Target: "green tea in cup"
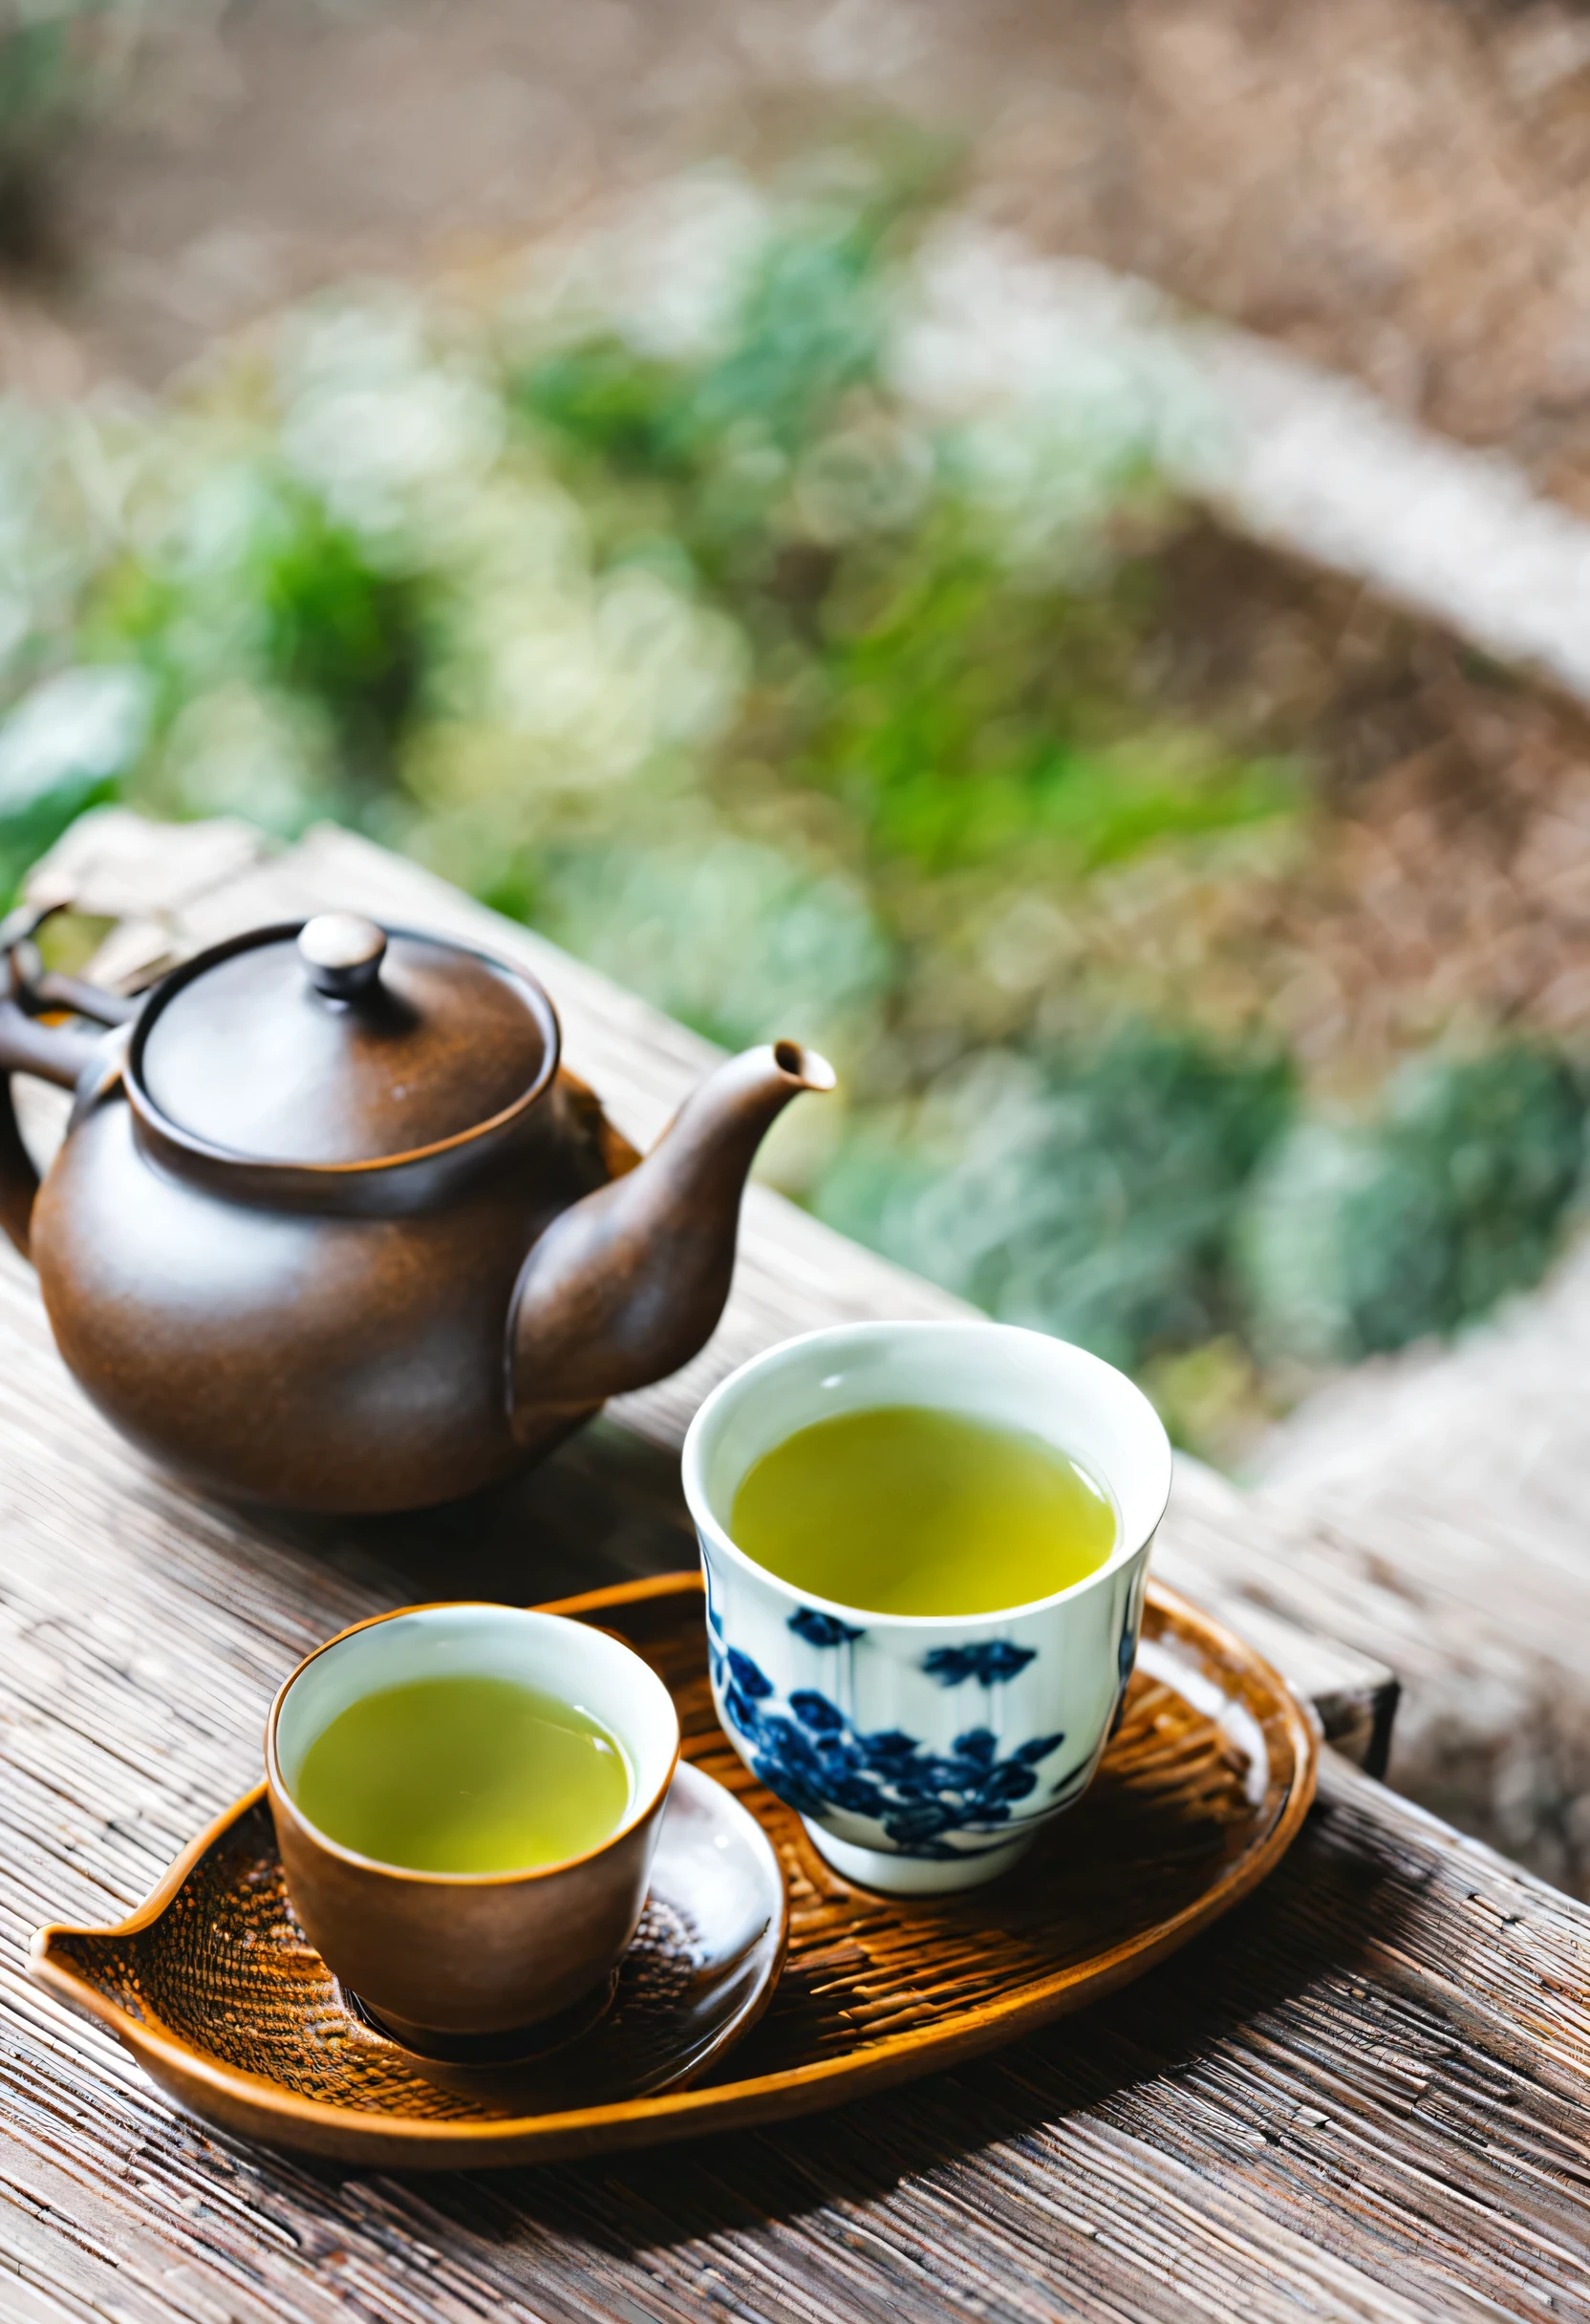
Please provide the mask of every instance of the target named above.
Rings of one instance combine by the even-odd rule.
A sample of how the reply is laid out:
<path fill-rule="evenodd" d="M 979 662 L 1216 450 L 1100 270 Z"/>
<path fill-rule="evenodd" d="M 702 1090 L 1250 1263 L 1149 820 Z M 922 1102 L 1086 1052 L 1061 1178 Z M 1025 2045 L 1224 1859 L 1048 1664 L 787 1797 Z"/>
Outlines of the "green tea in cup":
<path fill-rule="evenodd" d="M 734 1493 L 731 1537 L 749 1559 L 796 1589 L 851 1607 L 885 1614 L 937 1617 L 974 1616 L 1032 1603 L 1069 1587 L 1107 1562 L 1117 1540 L 1117 1514 L 1108 1494 L 1080 1462 L 1035 1433 L 932 1406 L 895 1405 L 837 1413 L 798 1430 L 753 1463 Z"/>
<path fill-rule="evenodd" d="M 484 1602 L 406 1608 L 355 1625 L 309 1655 L 282 1687 L 267 1721 L 265 1771 L 287 1890 L 306 1937 L 336 1978 L 399 2040 L 419 2054 L 435 2053 L 438 2035 L 503 2034 L 557 2014 L 594 1990 L 617 1964 L 638 1926 L 679 1748 L 679 1719 L 665 1683 L 638 1653 L 591 1623 Z"/>
<path fill-rule="evenodd" d="M 326 1837 L 366 1858 L 412 1870 L 448 1874 L 507 1873 L 575 1859 L 603 1844 L 624 1818 L 631 1788 L 629 1765 L 612 1735 L 584 1710 L 511 1678 L 467 1674 L 416 1679 L 362 1695 L 334 1717 L 308 1747 L 293 1790 L 298 1810 Z"/>

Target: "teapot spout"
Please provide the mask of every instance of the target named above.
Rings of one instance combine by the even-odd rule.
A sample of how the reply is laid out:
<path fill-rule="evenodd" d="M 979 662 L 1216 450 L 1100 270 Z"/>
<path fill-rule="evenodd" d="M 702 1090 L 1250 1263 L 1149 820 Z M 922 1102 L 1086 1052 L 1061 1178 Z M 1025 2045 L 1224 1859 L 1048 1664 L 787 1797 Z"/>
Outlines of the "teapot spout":
<path fill-rule="evenodd" d="M 755 1152 L 772 1122 L 796 1094 L 833 1089 L 836 1077 L 826 1058 L 793 1042 L 782 1041 L 727 1060 L 694 1092 L 639 1166 L 564 1210 L 534 1244 L 519 1277 L 509 1321 L 508 1392 L 514 1431 L 526 1442 L 550 1434 L 614 1395 L 647 1385 L 677 1369 L 704 1345 L 721 1315 L 732 1279 L 741 1194 Z"/>

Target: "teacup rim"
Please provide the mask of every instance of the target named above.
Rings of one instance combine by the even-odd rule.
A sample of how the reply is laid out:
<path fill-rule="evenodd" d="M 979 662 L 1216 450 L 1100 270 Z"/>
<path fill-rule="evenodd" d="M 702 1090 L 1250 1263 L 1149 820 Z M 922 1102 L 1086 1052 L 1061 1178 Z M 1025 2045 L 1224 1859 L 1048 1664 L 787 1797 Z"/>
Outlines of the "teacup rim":
<path fill-rule="evenodd" d="M 1167 1509 L 1173 1483 L 1174 1448 L 1151 1401 L 1128 1375 L 1079 1345 L 1038 1330 L 976 1316 L 943 1318 L 861 1319 L 789 1336 L 745 1360 L 712 1389 L 690 1421 L 681 1452 L 681 1478 L 687 1505 L 697 1526 L 734 1563 L 800 1604 L 851 1622 L 906 1632 L 954 1629 L 956 1633 L 997 1626 L 1057 1607 L 1080 1598 L 1138 1560 L 1153 1539 Z M 1129 1546 L 1124 1533 L 1107 1559 L 1090 1573 L 1048 1596 L 977 1614 L 907 1615 L 857 1605 L 796 1587 L 754 1559 L 736 1542 L 712 1509 L 702 1472 L 702 1442 L 716 1413 L 753 1371 L 802 1347 L 823 1341 L 835 1343 L 943 1329 L 981 1329 L 1060 1348 L 1111 1377 L 1138 1400 L 1161 1435 L 1165 1448 L 1165 1478 L 1151 1522 Z M 1112 1480 L 1106 1479 L 1113 1498 L 1118 1499 Z"/>
<path fill-rule="evenodd" d="M 644 1823 L 669 1793 L 683 1748 L 677 1708 L 666 1686 L 634 1648 L 612 1632 L 565 1616 L 491 1601 L 465 1599 L 426 1602 L 391 1609 L 350 1625 L 307 1653 L 279 1687 L 267 1717 L 265 1757 L 268 1794 L 272 1806 L 283 1805 L 299 1830 L 318 1846 L 348 1864 L 407 1882 L 451 1889 L 508 1888 L 569 1872 L 604 1855 Z M 650 1789 L 631 1814 L 598 1843 L 577 1855 L 507 1872 L 450 1873 L 400 1865 L 350 1848 L 337 1841 L 305 1815 L 292 1797 L 281 1771 L 277 1750 L 278 1721 L 289 1693 L 312 1664 L 351 1637 L 368 1629 L 409 1616 L 473 1610 L 574 1628 L 602 1638 L 634 1661 L 664 1692 L 674 1718 L 675 1745 L 660 1781 Z"/>

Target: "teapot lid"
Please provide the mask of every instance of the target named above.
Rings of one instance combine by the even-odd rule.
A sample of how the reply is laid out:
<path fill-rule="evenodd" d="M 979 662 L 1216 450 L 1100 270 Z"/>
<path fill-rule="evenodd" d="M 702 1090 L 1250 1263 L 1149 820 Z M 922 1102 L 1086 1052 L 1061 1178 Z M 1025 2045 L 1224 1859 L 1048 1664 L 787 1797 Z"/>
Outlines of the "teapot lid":
<path fill-rule="evenodd" d="M 462 945 L 339 914 L 260 930 L 215 948 L 174 973 L 151 999 L 137 1033 L 130 1065 L 146 1097 L 176 1130 L 209 1147 L 255 1160 L 324 1166 L 376 1164 L 458 1140 L 528 1101 L 549 1083 L 558 1064 L 558 1025 L 548 996 L 528 976 Z"/>

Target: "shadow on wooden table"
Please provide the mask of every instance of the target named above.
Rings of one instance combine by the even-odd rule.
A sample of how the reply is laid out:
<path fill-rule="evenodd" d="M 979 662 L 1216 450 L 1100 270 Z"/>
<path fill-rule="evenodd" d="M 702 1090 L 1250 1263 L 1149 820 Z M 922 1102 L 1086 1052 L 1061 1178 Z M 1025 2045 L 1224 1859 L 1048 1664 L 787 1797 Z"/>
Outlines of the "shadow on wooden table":
<path fill-rule="evenodd" d="M 1485 2120 L 1503 2107 L 1514 2135 L 1525 2130 L 1513 2074 L 1487 2009 L 1465 2001 L 1448 1919 L 1439 1947 L 1427 1946 L 1426 1895 L 1444 1860 L 1438 1842 L 1423 1860 L 1377 1808 L 1378 1789 L 1327 1753 L 1320 1801 L 1288 1859 L 1262 1890 L 1206 1936 L 1121 1993 L 987 2058 L 843 2108 L 752 2131 L 540 2169 L 402 2180 L 406 2202 L 492 2247 L 511 2271 L 535 2270 L 548 2243 L 570 2239 L 618 2280 L 648 2249 L 693 2267 L 724 2245 L 774 2267 L 783 2235 L 797 2270 L 795 2235 L 823 2234 L 841 2275 L 886 2214 L 921 2210 L 943 2188 L 946 2238 L 1004 2248 L 1035 2233 L 1035 2205 L 1053 2232 L 1092 2239 L 1128 2233 L 1197 2181 L 1199 2205 L 1258 2204 L 1282 2227 L 1332 2184 L 1351 2208 L 1363 2160 L 1335 2127 L 1373 2114 L 1402 2170 L 1431 2166 L 1417 2151 L 1429 2136 L 1465 2146 L 1464 2172 L 1490 2174 Z M 252 1527 L 411 1599 L 478 1595 L 525 1603 L 696 1562 L 696 1549 L 672 1454 L 600 1422 L 526 1477 L 475 1500 L 414 1517 L 356 1521 L 250 1516 Z M 1458 2114 L 1425 2124 L 1429 2092 L 1398 2086 L 1410 2074 L 1450 2078 Z M 1386 2219 L 1385 2270 L 1393 2277 L 1418 2249 L 1415 2223 Z M 953 2194 L 969 2157 L 978 2161 L 976 2219 L 961 2215 Z M 359 2176 L 298 2163 L 332 2187 Z M 925 2283 L 940 2260 L 929 2233 L 920 2246 Z M 1457 2120 L 1465 2112 L 1477 2122 L 1472 2142 Z"/>
<path fill-rule="evenodd" d="M 679 1484 L 678 1456 L 599 1419 L 541 1465 L 499 1487 L 440 1508 L 382 1517 L 323 1517 L 254 1509 L 238 1513 L 253 1533 L 365 1574 L 401 1603 L 471 1597 L 520 1604 L 540 1603 L 645 1575 L 697 1567 L 699 1554 Z"/>
<path fill-rule="evenodd" d="M 1112 2287 L 1110 2313 L 1153 2313 L 1194 2252 L 1215 2252 L 1266 2313 L 1278 2265 L 1329 2292 L 1421 2281 L 1434 2230 L 1459 2283 L 1516 2289 L 1520 2208 L 1554 2250 L 1581 2248 L 1577 2160 L 1521 2184 L 1509 2153 L 1578 2158 L 1588 2136 L 1577 2003 L 1583 1967 L 1563 1902 L 1390 1802 L 1380 1788 L 1327 1753 L 1319 1804 L 1289 1857 L 1261 1891 L 1186 1951 L 1091 2010 L 984 2059 L 825 2115 L 654 2150 L 531 2170 L 380 2182 L 295 2160 L 285 2167 L 339 2205 L 397 2202 L 413 2227 L 541 2297 L 566 2277 L 576 2301 L 536 2313 L 585 2313 L 599 2280 L 612 2313 L 633 2314 L 637 2263 L 702 2305 L 773 2315 L 869 2312 L 884 2279 L 909 2313 L 996 2308 L 1053 2313 L 1056 2270 Z M 478 1501 L 416 1518 L 340 1523 L 252 1517 L 251 1527 L 377 1586 L 388 1603 L 475 1593 L 526 1603 L 695 1560 L 673 1455 L 599 1426 L 527 1478 Z"/>
<path fill-rule="evenodd" d="M 1115 2135 L 1146 2141 L 1139 2164 L 1162 2173 L 1168 2149 L 1214 2179 L 1297 2166 L 1284 2144 L 1306 2145 L 1348 2077 L 1362 2072 L 1371 2045 L 1452 2055 L 1456 2027 L 1377 1992 L 1362 1955 L 1364 1927 L 1374 1924 L 1377 1949 L 1398 1947 L 1405 1907 L 1395 1864 L 1365 1861 L 1360 1834 L 1333 1839 L 1334 1807 L 1325 1805 L 1267 1887 L 1206 1937 L 1113 1999 L 980 2061 L 830 2112 L 755 2131 L 547 2168 L 406 2183 L 411 2198 L 493 2244 L 569 2237 L 616 2260 L 639 2250 L 756 2232 L 833 2207 L 867 2207 L 875 2225 L 902 2189 L 953 2185 L 953 2166 L 978 2153 L 978 2216 L 988 2228 L 1016 2226 L 1036 2190 L 1022 2184 L 1032 2165 L 1042 2169 L 1045 2207 L 1065 2204 L 1075 2183 L 1052 2174 L 1073 2142 Z"/>
<path fill-rule="evenodd" d="M 1394 1942 L 1398 1914 L 1374 1858 L 1331 1844 L 1332 1805 L 1316 1811 L 1291 1858 L 1266 1889 L 1186 1952 L 1110 2001 L 976 2063 L 837 2110 L 752 2132 L 537 2170 L 406 2181 L 414 2197 L 494 2240 L 554 2228 L 596 2239 L 614 2252 L 791 2220 L 836 2200 L 868 2203 L 993 2144 L 1043 2141 L 1079 2110 L 1109 2118 L 1147 2102 L 1174 2116 L 1187 2108 L 1186 2077 L 1199 2077 L 1231 2043 L 1251 2042 L 1263 2020 L 1321 1987 L 1352 1992 L 1351 1964 L 1365 1926 L 1375 1926 L 1378 1943 Z M 401 1517 L 350 1520 L 249 1512 L 250 1529 L 375 1581 L 396 1603 L 471 1595 L 526 1603 L 697 1562 L 697 1547 L 679 1486 L 677 1456 L 600 1420 L 530 1474 L 469 1501 Z M 332 2182 L 357 2175 L 307 2165 Z"/>
<path fill-rule="evenodd" d="M 877 2206 L 993 2147 L 1043 2163 L 1051 2204 L 1067 2191 L 1053 2176 L 1057 2154 L 1088 2123 L 1150 2140 L 1160 2155 L 1178 2146 L 1200 2172 L 1250 2167 L 1271 2143 L 1322 2120 L 1323 2084 L 1341 2100 L 1345 2077 L 1361 2075 L 1371 2051 L 1452 2055 L 1464 2038 L 1454 2022 L 1378 1987 L 1365 1956 L 1364 1930 L 1373 1926 L 1375 1953 L 1397 1952 L 1413 1895 L 1403 1890 L 1403 1866 L 1365 1851 L 1361 1819 L 1327 1798 L 1268 1885 L 1184 1952 L 1117 1995 L 986 2058 L 823 2115 L 676 2146 L 539 2169 L 409 2183 L 414 2195 L 475 2232 L 575 2234 L 617 2254 L 787 2223 L 833 2204 Z M 978 2173 L 979 2206 L 999 2204 L 1000 2176 Z M 1012 2184 L 1013 2212 L 1025 2200 Z"/>
<path fill-rule="evenodd" d="M 712 2238 L 756 2235 L 835 2206 L 885 2206 L 909 2184 L 913 2200 L 955 2165 L 979 2154 L 978 2216 L 993 2233 L 1019 2224 L 1029 2168 L 1044 2171 L 1044 2206 L 1064 2205 L 1072 2183 L 1053 2175 L 1070 2148 L 1121 2139 L 1143 2142 L 1137 2163 L 1123 2150 L 1119 2170 L 1163 2175 L 1168 2151 L 1207 2178 L 1290 2176 L 1350 2082 L 1375 2077 L 1389 2043 L 1400 2055 L 1467 2056 L 1482 2075 L 1489 2063 L 1456 2018 L 1411 1992 L 1388 1991 L 1383 1963 L 1399 1953 L 1424 1876 L 1382 1843 L 1349 1796 L 1358 1779 L 1332 1769 L 1323 1798 L 1289 1858 L 1264 1888 L 1204 1938 L 1122 1993 L 986 2058 L 823 2115 L 664 2148 L 530 2170 L 398 2180 L 414 2202 L 496 2246 L 522 2246 L 528 2257 L 543 2236 L 569 2237 L 613 2259 Z M 308 2166 L 338 2185 L 358 2175 Z M 1096 2177 L 1082 2207 L 1099 2203 Z"/>

